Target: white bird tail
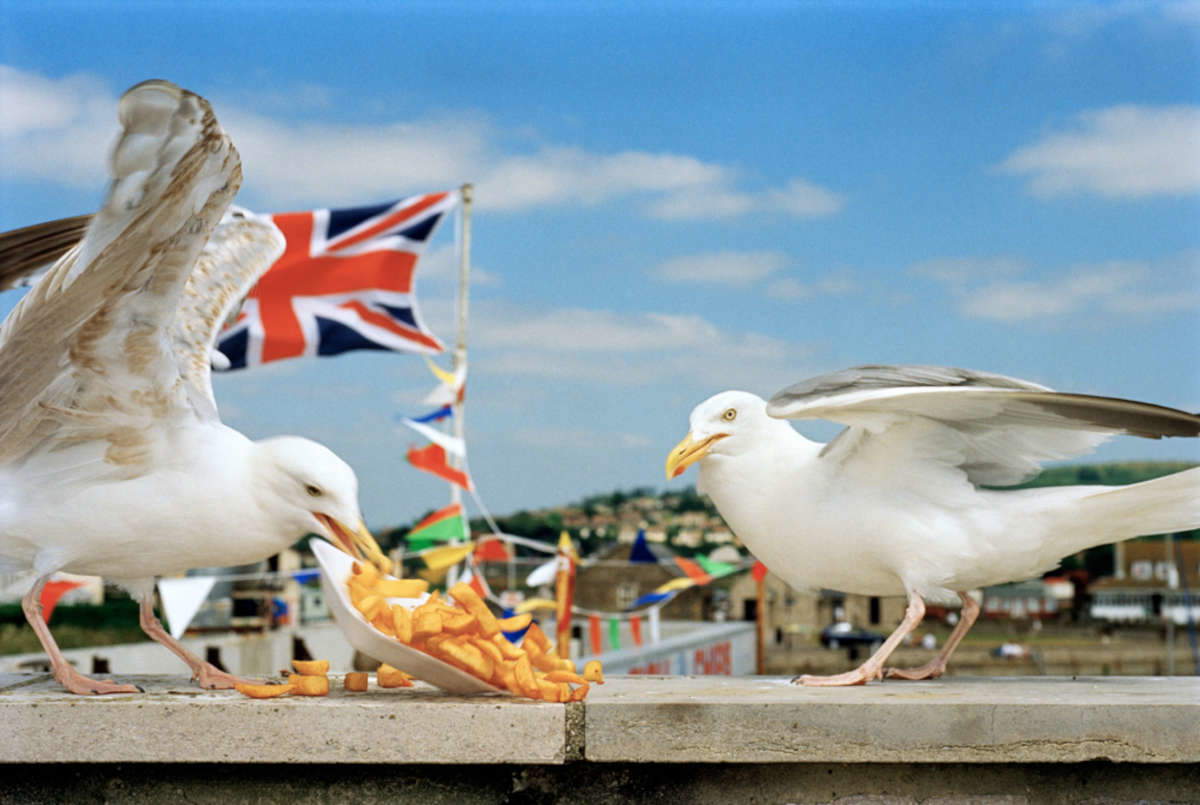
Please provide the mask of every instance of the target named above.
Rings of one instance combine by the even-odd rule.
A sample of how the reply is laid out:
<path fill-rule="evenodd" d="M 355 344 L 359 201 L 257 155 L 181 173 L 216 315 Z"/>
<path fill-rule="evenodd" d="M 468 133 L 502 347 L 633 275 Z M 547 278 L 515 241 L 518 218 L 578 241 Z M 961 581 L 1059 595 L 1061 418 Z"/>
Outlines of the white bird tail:
<path fill-rule="evenodd" d="M 1080 498 L 1072 514 L 1096 536 L 1091 545 L 1098 545 L 1137 536 L 1183 531 L 1200 528 L 1200 467 L 1154 479 L 1093 493 Z"/>

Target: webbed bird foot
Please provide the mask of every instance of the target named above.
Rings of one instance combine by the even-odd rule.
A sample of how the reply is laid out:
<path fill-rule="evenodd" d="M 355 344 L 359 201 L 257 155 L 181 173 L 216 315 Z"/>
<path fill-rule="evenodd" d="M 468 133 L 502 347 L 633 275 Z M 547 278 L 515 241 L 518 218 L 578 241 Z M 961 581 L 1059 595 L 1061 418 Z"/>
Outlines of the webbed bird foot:
<path fill-rule="evenodd" d="M 880 667 L 872 664 L 868 661 L 854 670 L 831 676 L 801 675 L 791 680 L 792 684 L 807 686 L 842 686 L 863 685 L 870 681 L 881 679 L 882 675 Z"/>
<path fill-rule="evenodd" d="M 136 685 L 116 683 L 108 680 L 98 680 L 85 676 L 67 663 L 63 666 L 54 669 L 54 677 L 68 692 L 78 695 L 100 695 L 130 693 L 140 693 L 144 690 Z"/>
<path fill-rule="evenodd" d="M 200 687 L 207 690 L 221 690 L 232 689 L 238 684 L 262 684 L 262 680 L 249 679 L 231 674 L 220 669 L 210 663 L 203 662 L 193 668 L 193 680 Z"/>
<path fill-rule="evenodd" d="M 918 667 L 905 669 L 892 667 L 884 668 L 883 673 L 883 678 L 888 679 L 916 680 L 935 679 L 943 675 L 946 668 L 946 663 L 936 659 Z"/>

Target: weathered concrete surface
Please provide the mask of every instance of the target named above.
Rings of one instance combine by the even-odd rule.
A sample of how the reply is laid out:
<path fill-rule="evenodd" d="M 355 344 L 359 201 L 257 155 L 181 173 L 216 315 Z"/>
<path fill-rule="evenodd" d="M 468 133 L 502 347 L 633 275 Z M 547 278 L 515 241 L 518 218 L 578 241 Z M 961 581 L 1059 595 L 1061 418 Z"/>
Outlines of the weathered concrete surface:
<path fill-rule="evenodd" d="M 290 697 L 255 701 L 232 691 L 201 691 L 180 677 L 120 677 L 145 687 L 146 693 L 91 698 L 66 694 L 48 675 L 0 675 L 0 763 L 226 763 L 305 764 L 425 763 L 444 764 L 500 763 L 561 764 L 566 756 L 566 719 L 564 706 L 502 696 L 452 697 L 424 685 L 346 694 L 336 678 L 328 698 Z"/>
<path fill-rule="evenodd" d="M 594 689 L 586 704 L 585 757 L 592 762 L 713 763 L 885 763 L 889 762 L 992 763 L 1057 763 L 1099 760 L 1145 763 L 1200 763 L 1200 677 L 1150 678 L 1110 677 L 1078 678 L 957 678 L 923 682 L 892 681 L 854 688 L 809 688 L 794 686 L 779 678 L 679 677 L 662 678 L 626 677 Z"/>
<path fill-rule="evenodd" d="M 612 764 L 431 766 L 427 765 L 304 765 L 300 766 L 242 765 L 81 764 L 2 767 L 0 805 L 39 805 L 43 803 L 125 803 L 135 805 L 167 803 L 285 805 L 348 803 L 363 805 L 625 805 L 632 803 L 686 803 L 690 805 L 771 805 L 821 803 L 840 805 L 1029 805 L 1187 803 L 1200 801 L 1200 775 L 1194 765 L 1090 762 L 1079 764 L 818 764 Z"/>
<path fill-rule="evenodd" d="M 563 764 L 598 764 L 1059 763 L 1104 760 L 1143 764 L 1200 763 L 1200 678 L 958 678 L 929 682 L 890 682 L 846 689 L 799 688 L 779 678 L 681 677 L 616 677 L 593 689 L 585 703 L 563 706 L 499 696 L 451 697 L 425 686 L 347 694 L 335 683 L 331 697 L 251 700 L 233 692 L 201 692 L 179 677 L 120 677 L 144 685 L 146 694 L 91 698 L 66 695 L 47 675 L 0 675 L 0 764 L 130 763 L 357 764 Z"/>

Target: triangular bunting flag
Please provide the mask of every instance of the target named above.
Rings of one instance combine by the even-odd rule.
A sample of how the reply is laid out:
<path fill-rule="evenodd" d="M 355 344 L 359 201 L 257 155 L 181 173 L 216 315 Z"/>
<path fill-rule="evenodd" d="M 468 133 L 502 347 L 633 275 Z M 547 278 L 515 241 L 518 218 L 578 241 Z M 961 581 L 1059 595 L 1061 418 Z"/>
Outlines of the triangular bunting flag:
<path fill-rule="evenodd" d="M 49 623 L 55 609 L 60 600 L 66 593 L 83 585 L 82 581 L 59 579 L 52 579 L 43 586 L 39 599 L 44 622 Z"/>
<path fill-rule="evenodd" d="M 430 473 L 470 491 L 474 488 L 468 476 L 463 472 L 449 466 L 446 459 L 446 450 L 440 445 L 435 443 L 419 449 L 415 448 L 410 449 L 407 454 L 407 459 L 414 467 Z"/>
<path fill-rule="evenodd" d="M 406 540 L 412 550 L 423 550 L 414 544 L 418 541 L 426 541 L 424 548 L 435 541 L 447 541 L 459 539 L 463 539 L 467 536 L 462 516 L 462 504 L 452 504 L 430 514 L 414 525 L 406 536 Z"/>
<path fill-rule="evenodd" d="M 511 558 L 508 547 L 502 540 L 494 537 L 483 537 L 477 541 L 477 546 L 473 558 L 478 562 L 502 562 L 507 561 Z"/>
<path fill-rule="evenodd" d="M 675 557 L 675 562 L 684 573 L 698 584 L 704 584 L 712 579 L 699 564 L 692 560 L 682 557 Z"/>
<path fill-rule="evenodd" d="M 402 422 L 431 442 L 441 446 L 448 453 L 458 457 L 465 456 L 465 444 L 463 439 L 444 432 L 427 424 L 405 417 Z"/>
<path fill-rule="evenodd" d="M 697 585 L 697 580 L 687 576 L 673 579 L 667 582 L 655 589 L 654 593 L 669 593 L 692 587 Z"/>
<path fill-rule="evenodd" d="M 717 578 L 734 573 L 737 569 L 734 565 L 718 561 L 702 556 L 697 556 L 695 561 L 713 578 Z"/>
<path fill-rule="evenodd" d="M 177 640 L 181 637 L 212 589 L 217 579 L 213 576 L 197 576 L 193 577 L 169 578 L 160 579 L 157 585 L 163 612 L 168 622 L 170 634 Z"/>
<path fill-rule="evenodd" d="M 446 569 L 458 563 L 468 556 L 474 549 L 474 545 L 470 543 L 460 545 L 447 545 L 427 550 L 420 554 L 428 569 L 435 570 Z"/>
<path fill-rule="evenodd" d="M 663 601 L 672 597 L 672 592 L 651 592 L 641 596 L 630 605 L 629 610 L 636 609 Z"/>
<path fill-rule="evenodd" d="M 556 558 L 541 564 L 529 574 L 526 579 L 526 585 L 535 588 L 550 584 L 555 580 L 558 566 L 558 559 Z"/>
<path fill-rule="evenodd" d="M 762 582 L 765 578 L 768 572 L 768 568 L 760 561 L 756 561 L 752 569 L 752 576 L 756 582 Z"/>
<path fill-rule="evenodd" d="M 636 537 L 629 554 L 629 561 L 632 563 L 657 563 L 658 559 L 648 546 L 644 529 L 639 529 Z"/>

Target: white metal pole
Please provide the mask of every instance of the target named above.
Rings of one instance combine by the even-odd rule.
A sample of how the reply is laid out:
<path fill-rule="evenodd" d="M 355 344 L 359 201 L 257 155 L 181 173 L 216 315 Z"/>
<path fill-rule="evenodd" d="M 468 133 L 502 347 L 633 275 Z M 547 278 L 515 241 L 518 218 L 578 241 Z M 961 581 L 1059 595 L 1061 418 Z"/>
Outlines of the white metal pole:
<path fill-rule="evenodd" d="M 471 230 L 471 212 L 473 185 L 466 183 L 460 187 L 461 210 L 459 240 L 459 278 L 456 304 L 457 322 L 456 344 L 452 362 L 452 372 L 457 376 L 466 363 L 469 301 Z M 465 445 L 465 400 L 460 398 L 456 389 L 452 404 L 453 434 Z M 457 484 L 451 484 L 451 504 L 462 504 L 462 491 Z M 462 519 L 464 540 L 470 540 L 469 521 L 464 511 Z M 464 461 L 458 457 L 452 457 L 450 462 L 458 469 L 464 468 Z M 452 585 L 457 580 L 457 569 L 452 567 L 449 581 Z"/>

